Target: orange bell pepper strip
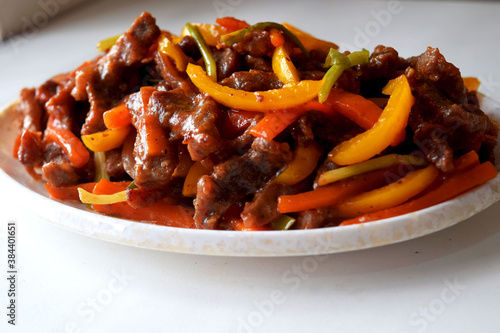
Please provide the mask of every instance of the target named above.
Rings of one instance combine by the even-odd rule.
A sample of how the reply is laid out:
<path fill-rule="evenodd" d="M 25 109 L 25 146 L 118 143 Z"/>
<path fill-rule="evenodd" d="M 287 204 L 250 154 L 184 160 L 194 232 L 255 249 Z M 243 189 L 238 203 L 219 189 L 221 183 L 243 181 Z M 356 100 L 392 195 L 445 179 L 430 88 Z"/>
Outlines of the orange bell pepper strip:
<path fill-rule="evenodd" d="M 353 217 L 372 212 L 397 206 L 417 195 L 430 186 L 437 177 L 439 173 L 438 169 L 434 165 L 430 165 L 425 168 L 414 171 L 408 174 L 404 177 L 395 182 L 380 188 L 354 196 L 339 203 L 336 207 L 339 217 Z"/>
<path fill-rule="evenodd" d="M 272 58 L 272 67 L 273 71 L 278 77 L 283 84 L 294 83 L 298 83 L 300 80 L 300 75 L 297 69 L 292 62 L 289 54 L 284 45 L 281 45 L 276 47 L 273 53 Z"/>
<path fill-rule="evenodd" d="M 387 105 L 384 109 L 378 120 L 372 128 L 356 136 L 349 140 L 343 142 L 334 148 L 329 154 L 328 158 L 333 162 L 339 165 L 347 165 L 361 162 L 367 160 L 380 153 L 395 141 L 401 133 L 406 127 L 410 110 L 414 103 L 414 98 L 407 80 L 405 76 L 401 74 L 392 84 L 394 88 Z"/>
<path fill-rule="evenodd" d="M 465 86 L 468 90 L 469 91 L 477 91 L 480 85 L 480 81 L 475 77 L 464 77 L 463 80 Z"/>
<path fill-rule="evenodd" d="M 311 191 L 290 195 L 278 196 L 278 211 L 283 214 L 294 212 L 298 212 L 323 207 L 331 206 L 336 204 L 346 197 L 350 196 L 370 190 L 386 184 L 386 176 L 387 168 L 382 170 L 377 170 L 353 177 L 349 179 L 330 184 L 325 186 L 321 186 Z"/>
<path fill-rule="evenodd" d="M 294 108 L 290 109 L 278 110 L 269 113 L 263 118 L 253 127 L 250 129 L 249 133 L 256 137 L 260 137 L 269 140 L 273 139 L 291 124 L 299 118 L 305 111 L 302 109 L 297 109 Z"/>
<path fill-rule="evenodd" d="M 190 63 L 187 67 L 186 71 L 194 85 L 201 91 L 206 93 L 219 103 L 230 108 L 251 111 L 266 112 L 272 110 L 283 109 L 297 106 L 312 100 L 316 96 L 323 85 L 324 81 L 320 80 L 303 80 L 296 84 L 286 86 L 282 88 L 265 91 L 249 92 L 235 89 L 225 86 L 219 84 L 209 77 L 201 67 Z"/>
<path fill-rule="evenodd" d="M 143 208 L 137 209 L 133 208 L 126 202 L 120 202 L 112 204 L 98 205 L 100 204 L 93 204 L 92 207 L 95 211 L 109 215 L 115 216 L 126 219 L 148 222 L 161 225 L 171 226 L 185 228 L 195 228 L 193 219 L 194 211 L 184 207 L 170 204 L 162 200 Z M 111 195 L 126 191 L 131 182 L 111 182 L 104 179 L 97 183 L 93 191 L 93 195 Z"/>
<path fill-rule="evenodd" d="M 275 178 L 274 181 L 281 184 L 289 185 L 293 185 L 298 183 L 307 177 L 315 170 L 322 152 L 320 146 L 314 142 L 312 142 L 304 146 L 298 146 L 293 160 L 286 169 Z"/>
<path fill-rule="evenodd" d="M 228 33 L 242 29 L 248 27 L 249 25 L 246 21 L 235 19 L 237 18 L 231 17 L 224 17 L 220 18 L 217 18 L 215 22 L 225 29 L 227 33 Z"/>
<path fill-rule="evenodd" d="M 109 129 L 113 129 L 127 126 L 127 125 L 131 124 L 131 117 L 128 109 L 125 103 L 115 107 L 103 113 L 103 118 L 105 126 Z"/>
<path fill-rule="evenodd" d="M 94 188 L 97 183 L 95 182 L 88 183 L 84 183 L 76 185 L 68 186 L 56 187 L 49 184 L 44 184 L 47 191 L 53 199 L 64 200 L 79 200 L 79 195 L 78 188 L 82 188 L 88 192 L 92 192 Z"/>
<path fill-rule="evenodd" d="M 272 45 L 276 47 L 282 47 L 285 41 L 281 31 L 277 29 L 271 29 L 270 32 L 270 40 Z"/>
<path fill-rule="evenodd" d="M 130 125 L 122 127 L 111 129 L 82 136 L 82 140 L 86 147 L 92 151 L 97 152 L 105 152 L 120 147 L 128 134 L 130 130 Z"/>
<path fill-rule="evenodd" d="M 48 126 L 44 132 L 45 138 L 56 143 L 61 147 L 73 166 L 77 168 L 85 166 L 88 162 L 90 158 L 90 154 L 82 142 L 71 130 L 64 128 L 53 126 Z"/>
<path fill-rule="evenodd" d="M 486 162 L 475 166 L 467 170 L 453 175 L 449 178 L 445 180 L 443 184 L 436 188 L 419 197 L 395 207 L 366 214 L 355 218 L 343 221 L 340 225 L 342 226 L 369 222 L 402 215 L 420 210 L 442 203 L 468 191 L 475 187 L 485 183 L 497 176 L 498 172 L 495 167 L 491 162 Z"/>

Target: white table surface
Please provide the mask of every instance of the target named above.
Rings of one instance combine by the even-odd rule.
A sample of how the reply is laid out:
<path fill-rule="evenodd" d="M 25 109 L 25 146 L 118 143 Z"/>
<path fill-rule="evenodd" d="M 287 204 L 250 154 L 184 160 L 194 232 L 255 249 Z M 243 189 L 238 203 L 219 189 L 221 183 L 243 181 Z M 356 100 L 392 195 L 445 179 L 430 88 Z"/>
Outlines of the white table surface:
<path fill-rule="evenodd" d="M 216 257 L 170 253 L 131 247 L 95 239 L 62 229 L 23 211 L 22 193 L 5 193 L 0 186 L 0 332 L 399 332 L 499 332 L 500 264 L 500 203 L 470 219 L 434 234 L 397 244 L 353 252 L 311 257 L 262 258 Z M 37 86 L 53 74 L 68 71 L 96 55 L 95 45 L 100 39 L 123 32 L 141 11 L 151 11 L 161 27 L 176 33 L 187 22 L 212 22 L 218 16 L 233 16 L 253 22 L 271 20 L 279 22 L 288 21 L 316 35 L 344 46 L 371 49 L 378 44 L 392 45 L 405 57 L 421 54 L 429 46 L 436 47 L 467 76 L 478 76 L 483 83 L 480 91 L 500 102 L 500 2 L 460 1 L 365 2 L 321 1 L 266 1 L 232 0 L 166 2 L 141 0 L 89 2 L 68 11 L 44 26 L 26 27 L 25 33 L 0 45 L 0 106 L 14 100 L 22 86 Z M 18 276 L 16 326 L 7 325 L 7 224 L 10 220 L 17 223 Z"/>

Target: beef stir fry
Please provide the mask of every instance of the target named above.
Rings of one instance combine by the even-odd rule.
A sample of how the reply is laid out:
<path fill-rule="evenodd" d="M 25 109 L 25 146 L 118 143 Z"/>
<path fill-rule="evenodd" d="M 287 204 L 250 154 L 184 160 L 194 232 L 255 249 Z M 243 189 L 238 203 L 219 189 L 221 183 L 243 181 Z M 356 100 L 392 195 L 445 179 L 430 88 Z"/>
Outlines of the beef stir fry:
<path fill-rule="evenodd" d="M 37 88 L 26 88 L 21 91 L 18 105 L 19 135 L 13 152 L 32 177 L 47 182 L 46 188 L 54 199 L 79 200 L 98 212 L 130 219 L 178 227 L 235 230 L 276 230 L 317 228 L 367 222 L 423 209 L 454 197 L 497 176 L 493 152 L 498 137 L 498 124 L 481 111 L 477 94 L 478 80 L 462 77 L 460 71 L 435 48 L 428 48 L 421 55 L 404 59 L 392 47 L 378 46 L 371 52 L 364 50 L 340 52 L 334 43 L 320 40 L 288 24 L 262 22 L 254 25 L 229 17 L 217 19 L 216 24 L 186 24 L 180 36 L 161 30 L 150 13 L 142 13 L 122 35 L 101 41 L 98 46 L 101 54 L 69 73 L 55 76 Z"/>

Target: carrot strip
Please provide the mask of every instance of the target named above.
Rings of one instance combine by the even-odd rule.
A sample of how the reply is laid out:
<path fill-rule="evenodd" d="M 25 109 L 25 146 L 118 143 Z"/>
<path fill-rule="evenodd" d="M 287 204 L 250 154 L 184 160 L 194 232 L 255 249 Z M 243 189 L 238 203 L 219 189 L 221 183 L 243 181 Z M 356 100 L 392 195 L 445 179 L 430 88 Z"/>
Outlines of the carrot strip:
<path fill-rule="evenodd" d="M 278 197 L 278 211 L 283 214 L 292 212 L 296 212 L 334 205 L 346 197 L 370 190 L 382 185 L 386 185 L 386 176 L 389 169 L 380 169 L 360 175 L 328 185 L 319 187 L 311 191 L 301 193 L 292 195 L 284 195 Z"/>
<path fill-rule="evenodd" d="M 127 219 L 150 222 L 155 224 L 178 227 L 185 228 L 195 228 L 193 219 L 194 211 L 183 206 L 170 204 L 162 200 L 151 205 L 138 209 L 131 207 L 128 203 L 124 202 L 106 205 L 92 205 L 93 209 L 101 213 L 112 215 Z M 103 179 L 94 186 L 93 194 L 113 194 L 127 189 L 131 182 L 111 182 Z"/>
<path fill-rule="evenodd" d="M 85 147 L 82 141 L 73 134 L 69 129 L 50 126 L 45 129 L 45 138 L 49 140 L 53 141 L 59 145 L 63 150 L 73 166 L 76 168 L 82 167 L 87 164 L 90 158 L 90 155 L 88 151 Z"/>
<path fill-rule="evenodd" d="M 92 192 L 94 188 L 97 183 L 95 182 L 90 182 L 88 183 L 84 183 L 76 185 L 60 187 L 55 187 L 49 184 L 46 184 L 45 187 L 47 191 L 53 199 L 64 200 L 79 200 L 78 188 L 82 188 L 89 192 Z"/>
<path fill-rule="evenodd" d="M 449 178 L 439 187 L 434 190 L 429 192 L 422 196 L 396 207 L 364 215 L 356 218 L 344 221 L 339 225 L 350 225 L 374 221 L 401 215 L 413 212 L 433 206 L 451 199 L 467 191 L 496 177 L 498 173 L 494 165 L 490 162 L 485 162 L 467 170 L 453 175 Z"/>
<path fill-rule="evenodd" d="M 131 124 L 131 117 L 128 109 L 125 104 L 122 104 L 109 110 L 103 113 L 103 117 L 105 126 L 109 129 L 113 129 L 127 126 L 127 125 Z"/>
<path fill-rule="evenodd" d="M 271 140 L 274 138 L 291 124 L 299 118 L 305 111 L 303 108 L 295 108 L 289 109 L 277 110 L 269 113 L 254 126 L 254 127 L 250 129 L 250 133 L 256 137 L 263 138 L 267 140 Z"/>

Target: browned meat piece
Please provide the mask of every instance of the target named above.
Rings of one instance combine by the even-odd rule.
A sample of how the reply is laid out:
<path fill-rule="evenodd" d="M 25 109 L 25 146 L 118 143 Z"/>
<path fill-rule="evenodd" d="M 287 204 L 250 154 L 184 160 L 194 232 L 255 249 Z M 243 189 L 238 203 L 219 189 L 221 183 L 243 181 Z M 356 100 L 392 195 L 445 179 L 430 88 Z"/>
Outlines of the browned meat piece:
<path fill-rule="evenodd" d="M 282 215 L 278 210 L 278 197 L 282 195 L 288 195 L 297 193 L 304 187 L 303 184 L 292 186 L 275 183 L 271 183 L 256 193 L 252 201 L 245 204 L 241 217 L 245 226 L 250 227 L 257 227 L 264 226 L 277 219 Z"/>
<path fill-rule="evenodd" d="M 328 224 L 332 224 L 336 217 L 336 211 L 331 207 L 323 207 L 315 209 L 301 212 L 300 212 L 293 227 L 297 229 L 310 229 L 319 228 L 323 227 Z"/>
<path fill-rule="evenodd" d="M 264 91 L 272 89 L 276 89 L 280 88 L 284 85 L 273 72 L 268 72 L 253 70 L 246 72 L 248 71 L 235 72 L 229 77 L 219 82 L 223 85 L 228 86 L 234 89 L 242 90 L 251 92 L 256 91 Z"/>
<path fill-rule="evenodd" d="M 197 194 L 195 202 L 196 212 L 194 218 L 198 228 L 214 229 L 219 219 L 227 210 L 234 203 L 248 196 L 253 194 L 268 183 L 293 157 L 288 145 L 257 138 L 252 145 L 251 150 L 239 157 L 235 157 L 215 167 L 212 175 L 208 176 L 203 176 L 198 183 Z"/>
<path fill-rule="evenodd" d="M 446 61 L 443 55 L 439 51 L 438 49 L 429 47 L 423 54 L 411 59 L 409 66 L 413 68 L 425 76 L 440 91 L 452 102 L 458 104 L 463 104 L 467 103 L 466 89 L 459 69 L 452 64 Z"/>
<path fill-rule="evenodd" d="M 172 90 L 178 88 L 182 89 L 184 91 L 185 95 L 192 99 L 197 95 L 198 89 L 194 85 L 189 79 L 186 73 L 180 72 L 176 67 L 173 61 L 169 57 L 162 53 L 157 53 L 154 59 L 162 78 L 163 78 L 168 89 L 168 90 Z"/>
<path fill-rule="evenodd" d="M 148 53 L 150 48 L 156 41 L 161 32 L 157 26 L 154 19 L 150 14 L 145 12 L 140 15 L 131 26 L 118 40 L 108 53 L 95 63 L 83 68 L 76 73 L 76 88 L 73 94 L 77 100 L 88 99 L 90 103 L 90 108 L 85 123 L 82 128 L 82 135 L 94 133 L 105 129 L 102 118 L 102 114 L 116 103 L 125 95 L 137 87 L 129 85 L 130 79 L 140 68 L 143 59 Z"/>
<path fill-rule="evenodd" d="M 366 81 L 380 79 L 384 79 L 388 80 L 396 77 L 398 73 L 396 72 L 404 66 L 404 60 L 400 58 L 397 51 L 391 47 L 387 47 L 382 45 L 375 47 L 375 48 L 370 57 L 369 63 L 367 65 L 361 66 L 362 71 L 362 75 L 361 80 Z"/>
<path fill-rule="evenodd" d="M 51 185 L 55 187 L 74 185 L 80 178 L 75 170 L 68 160 L 60 159 L 58 160 L 53 160 L 49 162 L 44 164 L 42 168 L 42 173 L 45 180 Z"/>
<path fill-rule="evenodd" d="M 487 144 L 488 150 L 493 148 L 488 141 L 488 137 L 497 137 L 498 129 L 492 121 L 475 105 L 457 104 L 447 98 L 447 94 L 441 91 L 434 83 L 438 80 L 439 72 L 436 73 L 435 81 L 431 81 L 427 76 L 412 68 L 407 68 L 406 75 L 416 99 L 409 118 L 409 125 L 414 132 L 413 140 L 426 155 L 429 161 L 445 172 L 453 170 L 453 157 L 455 151 L 465 153 L 471 150 L 480 151 L 483 143 Z M 454 92 L 448 91 L 448 94 L 458 95 L 458 91 Z M 455 84 L 458 90 L 462 89 L 460 84 Z"/>
<path fill-rule="evenodd" d="M 274 47 L 270 39 L 270 33 L 265 30 L 253 30 L 245 35 L 245 37 L 238 43 L 231 46 L 236 51 L 241 54 L 248 54 L 255 57 L 271 56 L 274 49 Z"/>
<path fill-rule="evenodd" d="M 219 81 L 228 77 L 240 69 L 242 63 L 241 56 L 237 52 L 230 48 L 226 48 L 224 49 L 215 51 L 214 56 L 217 66 L 217 77 Z"/>
<path fill-rule="evenodd" d="M 36 89 L 30 89 L 26 88 L 21 90 L 19 97 L 19 105 L 17 109 L 18 114 L 21 121 L 22 129 L 31 131 L 35 132 L 43 130 L 45 126 L 42 126 L 42 122 L 45 117 L 45 111 L 43 106 L 36 97 Z"/>
<path fill-rule="evenodd" d="M 42 166 L 43 162 L 43 148 L 41 136 L 42 136 L 42 132 L 36 132 L 29 130 L 24 130 L 21 135 L 20 143 L 19 148 L 17 152 L 17 158 L 25 167 L 30 168 L 38 168 Z"/>
<path fill-rule="evenodd" d="M 120 147 L 106 152 L 106 157 L 105 168 L 110 177 L 119 179 L 126 175 L 122 159 L 122 153 Z"/>

